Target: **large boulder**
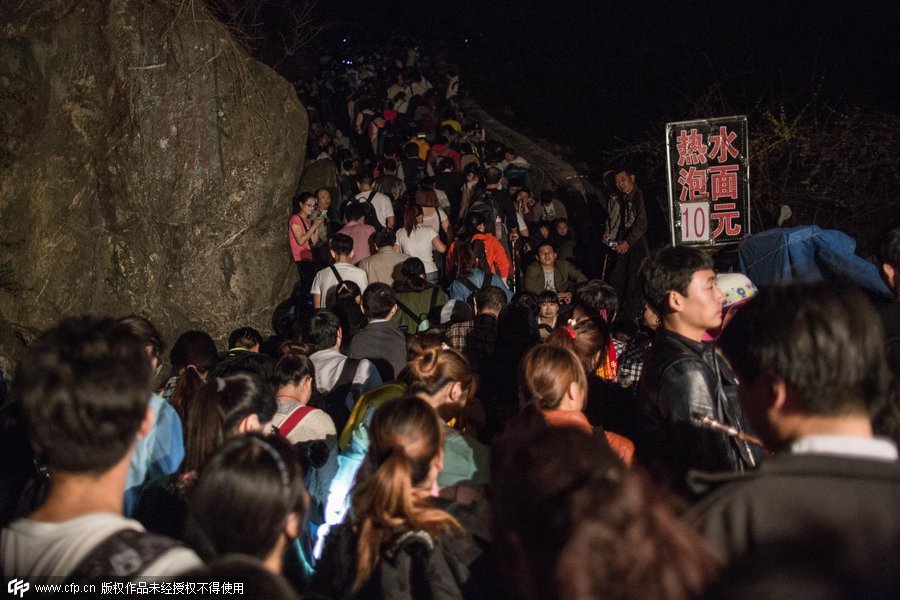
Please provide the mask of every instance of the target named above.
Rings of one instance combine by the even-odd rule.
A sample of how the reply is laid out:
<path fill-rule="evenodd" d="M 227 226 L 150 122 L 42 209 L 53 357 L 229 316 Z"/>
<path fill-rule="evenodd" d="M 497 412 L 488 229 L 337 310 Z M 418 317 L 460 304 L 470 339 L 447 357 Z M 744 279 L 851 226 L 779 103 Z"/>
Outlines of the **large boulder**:
<path fill-rule="evenodd" d="M 221 341 L 233 327 L 248 324 L 267 331 L 273 307 L 288 294 L 297 276 L 286 239 L 290 200 L 298 185 L 305 153 L 307 115 L 290 84 L 263 65 L 248 58 L 223 25 L 210 16 L 200 0 L 178 2 L 117 0 L 45 1 L 34 3 L 6 3 L 0 32 L 0 330 L 16 332 L 0 336 L 0 368 L 19 350 L 6 340 L 26 338 L 64 316 L 88 312 L 118 316 L 133 312 L 151 318 L 171 344 L 178 332 L 191 328 L 204 329 Z"/>

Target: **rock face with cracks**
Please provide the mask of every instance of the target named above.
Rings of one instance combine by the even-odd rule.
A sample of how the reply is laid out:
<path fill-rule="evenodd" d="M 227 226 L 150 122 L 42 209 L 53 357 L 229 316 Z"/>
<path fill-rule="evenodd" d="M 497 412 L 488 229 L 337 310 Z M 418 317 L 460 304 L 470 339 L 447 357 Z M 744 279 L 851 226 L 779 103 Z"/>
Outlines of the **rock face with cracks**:
<path fill-rule="evenodd" d="M 7 373 L 23 342 L 64 316 L 87 313 L 119 316 L 134 312 L 151 318 L 171 345 L 179 331 L 202 328 L 220 342 L 234 326 L 250 325 L 268 331 L 272 308 L 288 295 L 296 277 L 287 241 L 287 219 L 302 170 L 307 130 L 307 116 L 291 85 L 265 66 L 248 58 L 223 25 L 210 16 L 199 0 L 167 1 L 100 0 L 64 1 L 43 0 L 0 7 L 0 299 L 0 368 Z"/>

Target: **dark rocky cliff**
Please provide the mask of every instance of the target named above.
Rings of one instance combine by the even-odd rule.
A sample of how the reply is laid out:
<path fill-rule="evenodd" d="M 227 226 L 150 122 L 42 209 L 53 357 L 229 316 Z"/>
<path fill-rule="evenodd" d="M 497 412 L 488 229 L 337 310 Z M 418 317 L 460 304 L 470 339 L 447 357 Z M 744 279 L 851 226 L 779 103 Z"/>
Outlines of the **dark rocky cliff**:
<path fill-rule="evenodd" d="M 88 312 L 118 316 L 132 312 L 150 317 L 171 344 L 180 330 L 202 328 L 221 340 L 233 326 L 250 325 L 267 330 L 272 308 L 288 294 L 296 276 L 286 240 L 290 201 L 302 172 L 308 118 L 291 85 L 268 68 L 248 58 L 227 31 L 197 2 L 112 0 L 44 1 L 0 7 L 0 368 L 7 372 L 23 341 L 61 317 Z"/>

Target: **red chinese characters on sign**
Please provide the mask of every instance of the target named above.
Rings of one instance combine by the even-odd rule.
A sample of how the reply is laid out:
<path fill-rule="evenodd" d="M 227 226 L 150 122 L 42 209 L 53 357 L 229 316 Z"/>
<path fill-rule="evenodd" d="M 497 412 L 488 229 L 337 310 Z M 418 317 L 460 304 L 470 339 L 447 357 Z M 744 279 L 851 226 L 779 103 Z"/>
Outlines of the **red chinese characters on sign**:
<path fill-rule="evenodd" d="M 736 203 L 722 203 L 713 204 L 713 211 L 710 216 L 715 225 L 712 232 L 712 238 L 714 239 L 720 236 L 724 232 L 726 235 L 731 237 L 740 235 L 742 228 L 740 224 L 732 221 L 740 218 L 741 214 L 736 208 Z"/>
<path fill-rule="evenodd" d="M 709 236 L 703 240 L 692 238 L 685 233 L 684 224 L 673 226 L 673 241 L 679 234 L 683 243 L 733 243 L 748 230 L 748 191 L 746 159 L 746 119 L 741 117 L 730 118 L 676 123 L 668 131 L 671 196 L 671 201 L 679 203 L 696 203 L 709 202 L 706 214 Z"/>
<path fill-rule="evenodd" d="M 691 166 L 688 170 L 682 169 L 679 172 L 679 176 L 678 183 L 682 186 L 679 199 L 682 202 L 704 199 L 708 198 L 707 187 L 707 171 Z"/>
<path fill-rule="evenodd" d="M 677 162 L 678 166 L 705 164 L 707 163 L 707 145 L 704 143 L 702 134 L 698 133 L 696 129 L 691 129 L 689 133 L 687 130 L 682 130 L 677 139 L 677 149 L 679 157 Z"/>
<path fill-rule="evenodd" d="M 738 199 L 738 177 L 739 165 L 733 164 L 731 165 L 713 166 L 708 169 L 712 191 L 712 200 L 715 201 L 723 198 Z"/>
<path fill-rule="evenodd" d="M 726 162 L 729 156 L 736 159 L 738 152 L 732 143 L 737 137 L 736 132 L 728 132 L 727 127 L 721 125 L 718 136 L 713 134 L 709 135 L 709 141 L 713 146 L 712 150 L 710 154 L 720 164 Z"/>

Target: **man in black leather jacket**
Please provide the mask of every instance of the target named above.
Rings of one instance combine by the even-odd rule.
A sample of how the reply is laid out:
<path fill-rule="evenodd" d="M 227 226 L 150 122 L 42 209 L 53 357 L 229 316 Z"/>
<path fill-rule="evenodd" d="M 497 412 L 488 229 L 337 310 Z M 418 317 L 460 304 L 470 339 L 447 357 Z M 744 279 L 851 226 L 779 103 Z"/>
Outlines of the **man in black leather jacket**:
<path fill-rule="evenodd" d="M 752 466 L 754 460 L 747 444 L 719 431 L 702 426 L 699 421 L 705 416 L 726 425 L 744 429 L 742 412 L 735 398 L 736 385 L 728 366 L 712 345 L 701 341 L 705 331 L 721 325 L 724 294 L 717 288 L 711 259 L 700 250 L 688 247 L 666 247 L 652 253 L 642 267 L 643 288 L 646 300 L 661 316 L 662 323 L 646 361 L 638 387 L 638 406 L 643 421 L 637 447 L 639 459 L 655 479 L 683 492 L 685 476 L 689 470 L 740 472 Z"/>

